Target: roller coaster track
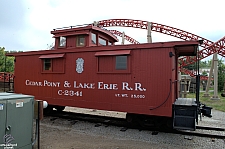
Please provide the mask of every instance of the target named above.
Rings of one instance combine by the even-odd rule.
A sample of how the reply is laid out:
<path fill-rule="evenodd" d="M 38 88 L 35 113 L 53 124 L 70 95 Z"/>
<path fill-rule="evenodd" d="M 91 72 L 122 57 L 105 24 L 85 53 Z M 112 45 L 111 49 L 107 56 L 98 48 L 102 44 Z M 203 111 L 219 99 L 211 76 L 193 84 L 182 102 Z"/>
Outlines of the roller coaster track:
<path fill-rule="evenodd" d="M 7 82 L 12 81 L 13 77 L 14 79 L 14 74 L 12 73 L 4 72 L 0 72 L 0 82 Z"/>
<path fill-rule="evenodd" d="M 124 38 L 131 43 L 136 44 L 141 44 L 136 40 L 134 39 L 129 36 L 128 37 L 125 33 L 124 35 Z M 115 35 L 122 37 L 123 35 L 123 33 L 119 31 L 115 30 L 107 30 L 110 32 Z"/>

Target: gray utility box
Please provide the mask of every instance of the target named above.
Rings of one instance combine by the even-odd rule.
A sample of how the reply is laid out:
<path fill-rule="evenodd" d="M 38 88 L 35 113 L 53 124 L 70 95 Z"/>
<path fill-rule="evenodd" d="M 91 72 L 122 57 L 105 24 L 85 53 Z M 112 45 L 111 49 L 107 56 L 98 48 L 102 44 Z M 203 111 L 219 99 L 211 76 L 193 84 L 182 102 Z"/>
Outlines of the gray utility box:
<path fill-rule="evenodd" d="M 0 149 L 8 148 L 19 149 L 32 149 L 33 133 L 33 121 L 34 101 L 34 97 L 29 95 L 16 94 L 12 93 L 0 93 Z"/>

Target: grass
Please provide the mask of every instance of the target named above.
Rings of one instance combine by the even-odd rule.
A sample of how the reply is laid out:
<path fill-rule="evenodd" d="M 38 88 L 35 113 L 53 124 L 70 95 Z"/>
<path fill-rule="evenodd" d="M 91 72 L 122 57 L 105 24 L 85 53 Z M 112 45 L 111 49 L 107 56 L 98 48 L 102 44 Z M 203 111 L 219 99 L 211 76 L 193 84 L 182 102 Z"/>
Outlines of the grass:
<path fill-rule="evenodd" d="M 205 92 L 200 92 L 200 101 L 201 103 L 206 105 L 207 106 L 212 107 L 214 109 L 225 112 L 225 97 L 223 97 L 221 96 L 221 92 L 218 92 L 218 95 L 220 99 L 218 100 L 212 100 L 211 98 L 214 94 L 214 92 L 209 92 L 209 96 L 211 97 L 203 97 L 203 96 Z M 187 96 L 187 98 L 195 98 L 195 93 L 189 93 Z"/>

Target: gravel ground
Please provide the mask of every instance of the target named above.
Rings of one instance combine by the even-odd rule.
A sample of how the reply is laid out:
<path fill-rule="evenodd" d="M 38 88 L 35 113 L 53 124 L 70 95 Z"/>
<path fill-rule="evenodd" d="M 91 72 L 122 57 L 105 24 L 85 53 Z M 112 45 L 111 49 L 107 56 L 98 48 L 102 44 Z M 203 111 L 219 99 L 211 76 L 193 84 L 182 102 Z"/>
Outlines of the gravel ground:
<path fill-rule="evenodd" d="M 47 117 L 41 121 L 41 149 L 84 149 L 88 148 L 99 149 L 140 149 L 144 148 L 151 149 L 172 149 L 176 148 L 183 149 L 221 149 L 225 148 L 225 144 L 224 140 L 220 139 L 215 139 L 199 137 L 191 136 L 186 136 L 175 134 L 161 133 L 161 132 L 156 135 L 152 135 L 152 131 L 142 131 L 130 129 L 124 132 L 120 131 L 121 128 L 112 126 L 105 127 L 104 125 L 95 128 L 95 124 L 86 122 L 79 121 L 77 122 L 59 119 L 52 121 Z M 213 110 L 213 118 L 203 117 L 199 124 L 199 125 L 210 126 L 225 127 L 225 113 Z M 103 115 L 117 117 L 125 117 L 125 113 L 113 112 L 108 112 L 97 110 L 84 109 L 76 108 L 66 108 L 67 111 L 73 111 L 83 113 L 89 113 L 99 115 Z"/>

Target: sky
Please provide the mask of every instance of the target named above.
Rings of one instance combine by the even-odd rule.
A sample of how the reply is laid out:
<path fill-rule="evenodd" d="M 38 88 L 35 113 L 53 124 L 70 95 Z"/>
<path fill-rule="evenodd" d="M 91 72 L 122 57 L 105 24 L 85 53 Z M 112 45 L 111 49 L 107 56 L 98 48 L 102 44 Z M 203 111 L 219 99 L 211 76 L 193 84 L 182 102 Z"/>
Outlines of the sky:
<path fill-rule="evenodd" d="M 186 1 L 176 0 L 159 0 L 155 1 L 149 0 L 107 0 L 37 0 L 0 0 L 0 47 L 5 47 L 6 50 L 11 51 L 29 51 L 44 50 L 55 41 L 50 32 L 55 28 L 93 23 L 95 21 L 111 19 L 131 19 L 147 21 L 163 24 L 190 32 L 215 42 L 225 36 L 225 29 L 224 8 L 225 0 L 190 0 Z M 142 29 L 119 27 L 109 27 L 106 29 L 115 29 L 120 31 L 142 43 L 147 42 L 147 31 Z M 160 42 L 180 40 L 180 39 L 154 32 L 152 32 L 152 38 L 153 42 Z M 118 36 L 119 42 L 121 42 L 121 38 Z"/>

